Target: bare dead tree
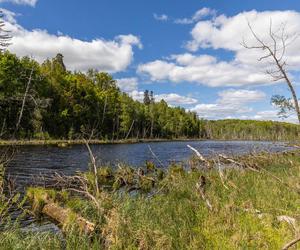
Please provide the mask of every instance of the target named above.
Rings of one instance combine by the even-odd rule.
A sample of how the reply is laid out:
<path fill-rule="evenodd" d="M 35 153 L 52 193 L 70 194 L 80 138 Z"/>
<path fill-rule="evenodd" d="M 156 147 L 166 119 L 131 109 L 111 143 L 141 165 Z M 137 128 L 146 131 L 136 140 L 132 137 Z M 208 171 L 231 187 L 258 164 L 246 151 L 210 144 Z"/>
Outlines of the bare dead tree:
<path fill-rule="evenodd" d="M 289 76 L 287 67 L 286 50 L 288 46 L 298 38 L 298 34 L 288 34 L 286 30 L 286 24 L 282 24 L 275 32 L 273 29 L 272 24 L 272 20 L 270 20 L 269 30 L 268 34 L 269 38 L 269 42 L 264 41 L 254 30 L 249 21 L 248 26 L 253 36 L 256 41 L 256 45 L 250 45 L 243 41 L 242 44 L 246 49 L 261 50 L 263 55 L 257 61 L 262 61 L 266 60 L 271 59 L 270 65 L 270 69 L 265 72 L 272 77 L 273 81 L 285 81 L 291 93 L 292 97 L 292 106 L 296 113 L 299 122 L 300 124 L 300 110 L 297 95 L 291 80 Z M 290 110 L 291 108 L 290 102 L 284 97 L 281 102 L 280 100 L 276 101 L 276 98 L 272 100 L 275 105 L 281 107 L 283 113 L 286 109 Z"/>
<path fill-rule="evenodd" d="M 30 76 L 29 76 L 25 91 L 22 102 L 22 104 L 20 112 L 16 126 L 16 131 L 18 131 L 23 115 L 24 110 L 26 102 L 26 101 L 30 87 L 32 81 L 33 71 L 33 66 L 30 72 Z"/>

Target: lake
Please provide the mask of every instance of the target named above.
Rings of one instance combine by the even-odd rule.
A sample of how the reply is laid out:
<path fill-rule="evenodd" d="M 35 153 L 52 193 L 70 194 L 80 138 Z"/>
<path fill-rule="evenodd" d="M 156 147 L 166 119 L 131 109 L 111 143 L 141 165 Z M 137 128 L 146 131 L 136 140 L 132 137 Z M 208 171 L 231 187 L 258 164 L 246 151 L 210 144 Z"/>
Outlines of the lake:
<path fill-rule="evenodd" d="M 277 152 L 292 149 L 280 142 L 244 141 L 171 141 L 167 142 L 155 142 L 131 144 L 113 144 L 91 145 L 92 150 L 97 159 L 98 165 L 115 165 L 119 163 L 123 163 L 135 166 L 142 166 L 148 160 L 152 161 L 159 165 L 158 160 L 154 157 L 153 152 L 165 167 L 172 162 L 185 162 L 191 157 L 193 153 L 187 146 L 188 144 L 200 151 L 203 155 L 208 157 L 218 153 L 223 153 L 229 155 L 237 155 L 249 153 L 255 151 L 260 151 L 264 150 L 273 152 Z M 47 176 L 57 172 L 63 173 L 67 175 L 71 175 L 78 171 L 84 171 L 88 170 L 89 156 L 85 145 L 77 145 L 67 148 L 61 148 L 53 146 L 18 146 L 13 159 L 8 165 L 6 174 L 14 178 L 19 186 L 26 186 L 31 184 L 37 175 Z"/>

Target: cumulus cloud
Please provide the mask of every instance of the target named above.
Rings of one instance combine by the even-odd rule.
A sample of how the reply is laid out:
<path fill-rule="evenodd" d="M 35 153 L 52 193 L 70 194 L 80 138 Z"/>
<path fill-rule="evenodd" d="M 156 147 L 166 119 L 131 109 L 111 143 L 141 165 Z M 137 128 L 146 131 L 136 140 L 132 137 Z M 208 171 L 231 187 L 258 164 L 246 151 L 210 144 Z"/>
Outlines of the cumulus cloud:
<path fill-rule="evenodd" d="M 135 90 L 131 91 L 129 94 L 128 92 L 129 96 L 130 96 L 135 100 L 141 102 L 143 102 L 144 96 L 144 92 L 142 91 Z"/>
<path fill-rule="evenodd" d="M 286 118 L 280 118 L 278 115 L 278 111 L 274 110 L 263 110 L 265 111 L 260 111 L 255 114 L 251 116 L 244 115 L 240 117 L 240 119 L 261 120 L 270 121 L 268 120 L 275 121 L 283 121 L 298 124 L 299 122 L 296 115 L 292 115 Z"/>
<path fill-rule="evenodd" d="M 38 0 L 0 0 L 0 3 L 6 2 L 20 5 L 28 5 L 34 7 L 36 4 Z"/>
<path fill-rule="evenodd" d="M 219 102 L 221 104 L 240 104 L 238 105 L 244 104 L 261 101 L 265 99 L 266 98 L 266 94 L 262 91 L 250 90 L 239 89 L 241 90 L 228 89 L 230 90 L 226 90 L 218 93 L 220 97 Z"/>
<path fill-rule="evenodd" d="M 285 22 L 287 34 L 300 34 L 300 13 L 295 11 L 268 11 L 260 12 L 253 10 L 254 11 L 243 12 L 231 17 L 223 15 L 216 16 L 208 20 L 201 20 L 196 23 L 191 32 L 192 39 L 186 44 L 186 48 L 195 53 L 187 53 L 176 55 L 171 55 L 168 59 L 151 61 L 140 65 L 137 72 L 148 75 L 154 81 L 168 80 L 174 82 L 189 82 L 201 84 L 212 87 L 227 86 L 244 86 L 270 84 L 273 79 L 264 73 L 273 66 L 268 60 L 259 62 L 257 59 L 264 55 L 261 51 L 245 49 L 240 43 L 245 41 L 250 45 L 255 45 L 256 41 L 252 35 L 248 26 L 248 21 L 256 32 L 265 43 L 270 43 L 269 32 L 270 20 L 272 20 L 272 27 L 275 33 Z M 300 43 L 296 41 L 288 45 L 285 60 L 287 60 L 289 69 L 299 71 L 300 63 Z M 195 54 L 200 49 L 202 53 L 208 48 L 213 50 L 222 49 L 229 52 L 233 55 L 233 59 L 226 60 L 204 54 Z"/>
<path fill-rule="evenodd" d="M 236 61 L 227 62 L 225 61 L 220 61 L 216 58 L 208 55 L 201 55 L 197 56 L 187 53 L 186 54 L 174 55 L 171 56 L 169 61 L 158 60 L 143 64 L 138 66 L 138 73 L 148 75 L 152 81 L 157 81 L 168 80 L 175 83 L 186 82 L 184 81 L 201 84 L 212 87 L 255 85 L 262 84 L 269 84 L 271 80 L 271 77 L 262 72 L 256 67 L 251 65 L 241 64 Z"/>
<path fill-rule="evenodd" d="M 159 15 L 155 13 L 154 12 L 153 16 L 155 20 L 162 21 L 166 21 L 170 18 L 165 14 L 163 14 Z"/>
<path fill-rule="evenodd" d="M 116 79 L 117 83 L 117 86 L 124 92 L 131 92 L 137 90 L 138 86 L 138 79 L 134 77 L 130 78 L 126 78 Z"/>
<path fill-rule="evenodd" d="M 56 35 L 48 33 L 48 31 L 38 29 L 32 30 L 28 30 L 16 23 L 13 13 L 6 12 L 6 29 L 12 32 L 11 46 L 9 46 L 9 50 L 19 56 L 31 56 L 40 62 L 44 61 L 45 59 L 54 57 L 57 53 L 61 53 L 64 55 L 65 63 L 68 69 L 73 70 L 80 70 L 85 71 L 88 69 L 92 68 L 113 73 L 125 70 L 131 63 L 134 55 L 133 48 L 136 46 L 142 49 L 142 45 L 138 37 L 130 34 L 116 36 L 114 40 L 107 40 L 100 38 L 89 41 L 80 40 L 66 35 Z"/>
<path fill-rule="evenodd" d="M 190 97 L 184 96 L 174 93 L 170 93 L 166 94 L 160 94 L 154 95 L 155 101 L 157 102 L 162 100 L 166 101 L 169 105 L 176 106 L 185 105 L 189 105 L 194 104 L 198 102 L 199 101 L 195 99 Z M 133 99 L 138 101 L 143 102 L 144 96 L 144 92 L 142 91 L 135 90 L 129 93 L 129 94 Z"/>
<path fill-rule="evenodd" d="M 253 109 L 246 104 L 261 101 L 265 98 L 265 93 L 255 90 L 251 90 L 239 89 L 237 90 L 231 89 L 229 90 L 222 91 L 218 93 L 219 97 L 216 103 L 208 104 L 198 104 L 190 110 L 197 113 L 201 117 L 209 119 L 221 119 L 238 115 L 242 116 L 253 111 Z"/>
<path fill-rule="evenodd" d="M 15 13 L 6 9 L 0 8 L 0 12 L 4 15 L 3 16 L 4 21 L 8 22 L 12 24 L 16 24 L 17 20 L 16 22 L 16 16 L 19 15 Z"/>
<path fill-rule="evenodd" d="M 190 110 L 197 113 L 201 118 L 212 119 L 223 119 L 233 115 L 237 115 L 251 112 L 254 109 L 247 107 L 242 107 L 238 105 L 233 105 L 229 104 L 227 105 L 223 105 L 219 103 L 215 103 L 213 104 L 198 104 Z"/>
<path fill-rule="evenodd" d="M 165 100 L 168 104 L 175 105 L 187 105 L 194 104 L 198 102 L 198 100 L 190 97 L 184 96 L 179 95 L 174 93 L 169 93 L 171 94 L 163 94 L 155 95 L 155 97 L 156 101 Z"/>
<path fill-rule="evenodd" d="M 205 17 L 210 16 L 214 16 L 216 15 L 216 11 L 214 9 L 210 9 L 210 8 L 205 7 L 203 8 L 198 10 L 191 18 L 186 18 L 176 19 L 175 18 L 174 23 L 179 24 L 192 24 L 204 18 Z"/>

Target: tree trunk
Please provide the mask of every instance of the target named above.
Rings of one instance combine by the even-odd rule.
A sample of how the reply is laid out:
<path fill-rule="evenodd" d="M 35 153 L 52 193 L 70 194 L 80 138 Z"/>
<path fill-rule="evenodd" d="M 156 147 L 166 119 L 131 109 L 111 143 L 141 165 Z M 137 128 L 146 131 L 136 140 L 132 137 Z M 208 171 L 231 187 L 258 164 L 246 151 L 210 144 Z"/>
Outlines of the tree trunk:
<path fill-rule="evenodd" d="M 300 124 L 300 111 L 298 99 L 294 88 L 284 68 L 283 69 L 283 65 L 281 65 L 275 54 L 269 49 L 270 54 L 271 54 L 275 61 L 277 66 L 279 69 L 289 88 L 291 92 L 295 107 L 299 124 Z"/>

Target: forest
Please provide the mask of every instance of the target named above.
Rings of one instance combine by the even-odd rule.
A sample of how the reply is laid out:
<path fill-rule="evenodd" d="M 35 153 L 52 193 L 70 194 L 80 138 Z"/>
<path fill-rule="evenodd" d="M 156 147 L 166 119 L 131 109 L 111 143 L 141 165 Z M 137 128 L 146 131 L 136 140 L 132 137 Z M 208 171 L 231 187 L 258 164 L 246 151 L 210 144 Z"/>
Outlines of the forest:
<path fill-rule="evenodd" d="M 68 139 L 75 139 L 86 134 L 91 135 L 95 138 L 108 139 L 141 138 L 149 138 L 198 137 L 200 121 L 195 113 L 187 112 L 182 108 L 170 108 L 165 101 L 155 102 L 152 92 L 145 91 L 144 104 L 136 101 L 118 89 L 115 80 L 107 73 L 90 70 L 85 73 L 67 71 L 63 61 L 63 56 L 59 54 L 52 60 L 47 60 L 41 65 L 28 57 L 20 58 L 13 54 L 7 52 L 0 54 L 0 112 L 1 134 L 2 138 L 35 139 L 61 138 Z M 23 112 L 21 121 L 17 122 L 21 111 Z"/>
<path fill-rule="evenodd" d="M 9 52 L 2 52 L 0 56 L 0 135 L 3 140 L 12 138 L 21 140 L 40 139 L 38 140 L 59 139 L 75 140 L 87 136 L 100 140 L 145 139 L 163 138 L 168 139 L 184 138 L 207 139 L 238 139 L 261 140 L 290 140 L 298 137 L 300 133 L 300 127 L 294 124 L 266 121 L 225 120 L 209 121 L 202 119 L 196 113 L 188 111 L 180 107 L 171 107 L 163 100 L 156 102 L 152 91 L 145 90 L 144 101 L 140 102 L 132 99 L 128 94 L 122 92 L 117 86 L 116 82 L 110 74 L 93 70 L 85 72 L 72 72 L 66 69 L 63 60 L 63 55 L 59 54 L 54 59 L 49 59 L 41 64 L 28 57 L 20 58 Z"/>

